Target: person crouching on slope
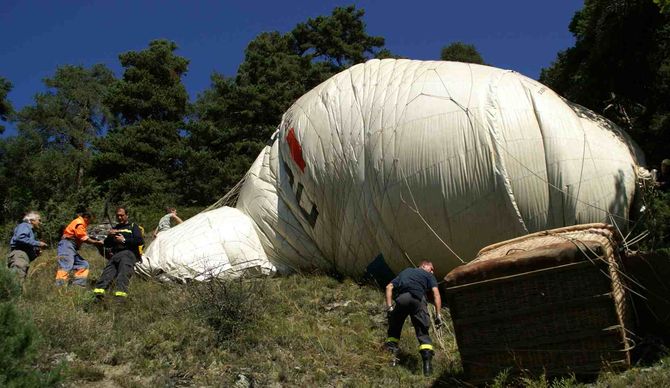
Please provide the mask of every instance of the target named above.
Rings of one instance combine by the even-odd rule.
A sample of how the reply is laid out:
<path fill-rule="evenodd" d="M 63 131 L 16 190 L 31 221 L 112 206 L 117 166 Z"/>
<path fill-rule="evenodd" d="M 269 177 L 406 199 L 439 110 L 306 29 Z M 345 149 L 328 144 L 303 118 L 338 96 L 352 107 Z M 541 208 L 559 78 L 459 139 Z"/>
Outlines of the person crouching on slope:
<path fill-rule="evenodd" d="M 386 302 L 388 318 L 388 337 L 385 344 L 386 349 L 392 352 L 395 359 L 399 350 L 398 343 L 406 317 L 410 316 L 419 344 L 419 349 L 423 362 L 423 372 L 426 377 L 432 373 L 431 361 L 434 352 L 429 332 L 430 321 L 427 306 L 426 293 L 431 289 L 437 314 L 434 322 L 438 327 L 442 325 L 442 320 L 440 315 L 441 301 L 436 279 L 433 274 L 434 270 L 433 264 L 429 261 L 422 261 L 419 268 L 408 268 L 404 270 L 386 286 Z M 393 298 L 394 290 L 396 296 Z"/>
<path fill-rule="evenodd" d="M 93 291 L 99 301 L 103 298 L 112 281 L 116 278 L 116 290 L 114 293 L 114 297 L 124 298 L 128 296 L 128 288 L 131 277 L 133 273 L 135 264 L 140 258 L 139 246 L 144 244 L 143 238 L 139 228 L 135 223 L 129 223 L 127 209 L 123 206 L 116 208 L 116 216 L 118 223 L 114 228 L 110 230 L 108 235 L 104 242 L 106 247 L 111 248 L 112 255 Z"/>
<path fill-rule="evenodd" d="M 83 243 L 95 245 L 102 245 L 104 242 L 88 237 L 87 228 L 93 216 L 90 212 L 85 211 L 78 214 L 78 216 L 65 227 L 57 248 L 58 269 L 56 273 L 56 286 L 64 286 L 68 284 L 70 271 L 74 271 L 74 277 L 72 284 L 86 288 L 89 271 L 89 264 L 78 252 Z"/>

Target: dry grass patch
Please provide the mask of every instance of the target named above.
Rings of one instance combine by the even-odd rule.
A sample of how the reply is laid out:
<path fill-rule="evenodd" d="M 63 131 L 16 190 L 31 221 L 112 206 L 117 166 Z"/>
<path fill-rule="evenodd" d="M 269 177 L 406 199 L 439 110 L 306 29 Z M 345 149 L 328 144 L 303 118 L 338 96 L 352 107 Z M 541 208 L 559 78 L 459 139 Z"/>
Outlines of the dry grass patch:
<path fill-rule="evenodd" d="M 67 385 L 113 387 L 177 386 L 229 387 L 233 384 L 276 387 L 285 386 L 361 387 L 372 386 L 468 386 L 461 376 L 460 360 L 450 324 L 432 334 L 436 344 L 435 371 L 431 379 L 420 375 L 420 360 L 412 326 L 407 320 L 400 343 L 402 359 L 400 366 L 391 367 L 389 354 L 380 348 L 387 334 L 382 292 L 375 288 L 318 274 L 212 282 L 208 284 L 164 284 L 133 277 L 128 302 L 119 306 L 110 300 L 95 305 L 90 291 L 73 288 L 58 290 L 53 285 L 55 269 L 55 251 L 49 250 L 34 263 L 18 305 L 31 316 L 42 337 L 38 368 L 49 369 L 63 361 L 67 366 L 65 376 Z M 658 386 L 670 379 L 666 359 L 650 367 L 635 368 L 623 374 L 603 373 L 593 386 Z M 550 380 L 543 378 L 508 378 L 502 373 L 490 386 L 571 387 L 582 385 L 573 378 Z M 91 260 L 91 285 L 100 274 L 105 261 L 94 251 L 86 249 L 82 254 Z"/>

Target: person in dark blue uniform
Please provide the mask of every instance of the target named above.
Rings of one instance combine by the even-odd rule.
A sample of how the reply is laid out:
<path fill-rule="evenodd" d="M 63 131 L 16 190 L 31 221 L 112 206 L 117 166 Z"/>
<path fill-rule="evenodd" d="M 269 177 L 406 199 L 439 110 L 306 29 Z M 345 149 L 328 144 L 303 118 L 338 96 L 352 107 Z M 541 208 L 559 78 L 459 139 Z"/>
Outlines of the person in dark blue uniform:
<path fill-rule="evenodd" d="M 386 302 L 389 327 L 385 347 L 393 353 L 395 359 L 399 350 L 398 344 L 404 322 L 407 316 L 410 316 L 419 344 L 419 349 L 423 362 L 423 373 L 427 376 L 432 373 L 432 366 L 431 361 L 434 353 L 432 341 L 429 335 L 430 318 L 428 313 L 426 296 L 428 291 L 432 292 L 437 313 L 435 320 L 436 327 L 443 323 L 440 315 L 441 305 L 441 300 L 436 279 L 433 274 L 434 270 L 433 264 L 429 261 L 423 261 L 418 268 L 408 268 L 404 270 L 386 286 Z"/>
<path fill-rule="evenodd" d="M 144 242 L 139 226 L 128 221 L 128 213 L 125 206 L 119 206 L 116 210 L 116 218 L 119 223 L 110 230 L 108 235 L 104 241 L 105 246 L 111 249 L 112 255 L 104 269 L 93 291 L 98 301 L 104 297 L 109 286 L 115 279 L 116 285 L 116 290 L 114 294 L 116 300 L 121 301 L 127 298 L 130 280 L 133 273 L 136 262 L 141 260 L 140 249 Z"/>

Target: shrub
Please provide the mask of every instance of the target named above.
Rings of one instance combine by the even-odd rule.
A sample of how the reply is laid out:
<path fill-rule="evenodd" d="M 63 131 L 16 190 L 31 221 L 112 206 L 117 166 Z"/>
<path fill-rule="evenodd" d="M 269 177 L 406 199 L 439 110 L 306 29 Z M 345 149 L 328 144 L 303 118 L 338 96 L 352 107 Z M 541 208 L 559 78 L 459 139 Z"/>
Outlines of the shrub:
<path fill-rule="evenodd" d="M 36 351 L 37 332 L 30 320 L 21 313 L 15 303 L 20 289 L 14 276 L 3 266 L 0 270 L 0 386 L 7 387 L 44 387 L 57 385 L 60 379 L 59 371 L 44 373 L 31 367 L 35 359 Z"/>
<path fill-rule="evenodd" d="M 263 302 L 263 295 L 266 289 L 264 280 L 241 277 L 237 279 L 223 279 L 212 277 L 209 281 L 192 283 L 188 288 L 191 298 L 194 302 L 193 308 L 196 315 L 214 329 L 219 343 L 233 338 L 245 329 L 247 325 L 262 315 L 265 310 Z"/>
<path fill-rule="evenodd" d="M 11 302 L 15 300 L 20 295 L 21 291 L 21 287 L 19 283 L 16 279 L 16 275 L 12 273 L 6 268 L 6 264 L 3 262 L 2 268 L 0 268 L 0 303 Z M 0 252 L 0 254 L 4 254 L 4 252 Z"/>
<path fill-rule="evenodd" d="M 645 208 L 642 218 L 643 227 L 649 232 L 649 236 L 643 243 L 642 249 L 655 251 L 670 257 L 670 193 L 659 190 L 648 183 L 641 188 L 642 198 L 642 203 Z"/>

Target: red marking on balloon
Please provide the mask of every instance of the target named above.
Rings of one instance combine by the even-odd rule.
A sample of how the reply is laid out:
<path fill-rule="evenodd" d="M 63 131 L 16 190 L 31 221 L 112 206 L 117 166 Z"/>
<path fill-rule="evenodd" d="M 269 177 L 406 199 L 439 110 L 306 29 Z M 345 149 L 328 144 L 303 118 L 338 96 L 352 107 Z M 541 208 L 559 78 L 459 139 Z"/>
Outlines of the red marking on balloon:
<path fill-rule="evenodd" d="M 306 166 L 306 164 L 303 158 L 302 148 L 297 139 L 295 135 L 294 128 L 290 128 L 286 137 L 287 142 L 290 150 L 291 156 L 293 160 L 300 169 L 303 173 Z"/>

